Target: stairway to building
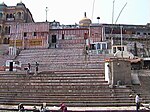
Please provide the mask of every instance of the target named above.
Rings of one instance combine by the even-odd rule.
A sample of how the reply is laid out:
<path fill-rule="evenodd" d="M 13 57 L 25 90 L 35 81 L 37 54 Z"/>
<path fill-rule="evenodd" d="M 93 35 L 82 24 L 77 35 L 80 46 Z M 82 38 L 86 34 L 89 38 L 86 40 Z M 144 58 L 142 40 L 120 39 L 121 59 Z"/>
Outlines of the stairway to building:
<path fill-rule="evenodd" d="M 134 98 L 129 96 L 134 93 L 128 85 L 117 87 L 118 86 L 111 88 L 106 80 L 105 82 L 104 73 L 104 65 L 105 59 L 109 55 L 99 54 L 84 54 L 83 49 L 85 44 L 80 41 L 70 40 L 64 40 L 64 42 L 60 42 L 60 46 L 64 47 L 53 49 L 32 49 L 22 50 L 15 60 L 22 62 L 22 71 L 18 72 L 1 72 L 0 79 L 0 104 L 7 105 L 17 105 L 20 103 L 27 105 L 41 105 L 44 101 L 49 106 L 59 106 L 63 101 L 67 106 L 72 107 L 108 107 L 115 106 L 113 107 L 124 106 L 134 106 Z M 24 70 L 28 63 L 32 64 L 31 65 L 31 70 L 30 74 L 26 74 Z M 37 75 L 34 74 L 35 66 L 35 62 L 39 62 L 39 70 Z M 74 43 L 73 47 L 69 48 L 70 43 Z M 83 46 L 78 47 L 79 44 Z"/>
<path fill-rule="evenodd" d="M 35 62 L 38 62 L 39 64 L 39 71 L 59 70 L 78 69 L 104 69 L 104 63 L 103 65 L 104 60 L 104 56 L 102 55 L 87 55 L 87 56 L 83 54 L 83 50 L 81 49 L 46 49 L 40 49 L 42 50 L 37 49 L 35 50 L 26 50 L 22 51 L 20 55 L 15 59 L 19 61 L 22 63 L 22 69 L 25 67 L 27 67 L 27 64 L 30 63 L 32 71 L 34 71 L 35 67 Z"/>
<path fill-rule="evenodd" d="M 40 105 L 44 102 L 45 102 L 50 106 L 59 106 L 60 103 L 64 102 L 67 106 L 76 107 L 89 107 L 110 106 L 129 106 L 134 105 L 134 98 L 130 98 L 129 95 L 133 93 L 132 92 L 128 87 L 118 88 L 110 88 L 108 84 L 104 79 L 104 75 L 97 70 L 81 70 L 76 71 L 56 71 L 42 72 L 37 75 L 32 74 L 16 73 L 5 73 L 0 75 L 0 93 L 1 91 L 0 98 L 0 104 L 15 105 L 22 103 L 26 105 Z"/>

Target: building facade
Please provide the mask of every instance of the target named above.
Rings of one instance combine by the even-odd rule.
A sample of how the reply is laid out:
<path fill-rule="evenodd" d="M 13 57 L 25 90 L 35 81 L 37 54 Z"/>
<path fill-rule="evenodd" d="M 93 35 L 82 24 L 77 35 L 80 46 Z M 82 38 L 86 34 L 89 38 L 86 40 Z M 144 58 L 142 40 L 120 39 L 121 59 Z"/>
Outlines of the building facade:
<path fill-rule="evenodd" d="M 34 23 L 21 23 L 17 25 L 17 28 L 16 25 L 12 25 L 11 28 L 11 29 L 10 33 L 11 37 L 9 41 L 9 45 L 13 47 L 15 47 L 21 49 L 38 48 L 48 48 L 49 44 L 48 46 L 49 32 L 49 23 L 45 22 L 38 22 Z"/>
<path fill-rule="evenodd" d="M 108 49 L 111 49 L 112 45 L 120 45 L 122 44 L 128 46 L 128 51 L 132 52 L 135 56 L 148 56 L 150 55 L 149 51 L 150 45 L 149 39 L 150 41 L 150 26 L 149 24 L 145 25 L 139 25 L 117 24 L 100 24 L 98 23 L 94 24 L 88 17 L 87 19 L 86 13 L 84 13 L 84 17 L 80 20 L 79 19 L 79 24 L 69 25 L 60 25 L 60 23 L 54 20 L 55 21 L 49 22 L 34 22 L 32 15 L 22 2 L 20 3 L 19 3 L 15 6 L 8 6 L 4 3 L 0 4 L 0 43 L 9 43 L 11 47 L 12 46 L 23 49 L 30 48 L 55 48 L 60 45 L 59 44 L 60 40 L 76 40 L 73 42 L 78 43 L 82 43 L 84 39 L 88 40 L 88 44 L 92 44 L 92 49 L 101 47 L 104 43 L 100 46 L 99 42 L 106 42 L 105 43 Z M 95 44 L 99 46 L 95 47 L 94 46 Z"/>
<path fill-rule="evenodd" d="M 20 23 L 29 23 L 34 22 L 32 15 L 28 8 L 26 8 L 25 4 L 24 4 L 21 2 L 16 4 L 16 6 L 8 6 L 3 2 L 4 3 L 0 4 L 0 44 L 8 44 L 9 42 L 9 40 L 11 37 L 10 33 L 11 25 L 16 25 Z"/>
<path fill-rule="evenodd" d="M 103 26 L 104 36 L 103 36 L 105 41 L 107 41 L 112 45 L 121 45 L 121 42 L 122 44 L 122 45 L 126 45 L 128 49 L 128 51 L 129 51 L 135 55 L 133 56 L 145 57 L 149 57 L 150 55 L 150 40 L 149 42 L 150 38 L 150 26 L 149 24 L 145 25 L 136 25 L 120 24 L 103 24 Z M 122 39 L 122 42 L 121 41 Z"/>

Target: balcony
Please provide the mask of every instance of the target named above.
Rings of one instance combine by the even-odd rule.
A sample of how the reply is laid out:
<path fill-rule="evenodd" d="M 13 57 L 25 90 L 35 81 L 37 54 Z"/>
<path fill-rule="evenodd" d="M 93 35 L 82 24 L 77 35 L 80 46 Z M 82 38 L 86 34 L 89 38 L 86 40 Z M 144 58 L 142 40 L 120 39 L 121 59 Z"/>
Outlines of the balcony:
<path fill-rule="evenodd" d="M 16 19 L 12 18 L 8 18 L 5 20 L 10 21 L 14 21 Z"/>
<path fill-rule="evenodd" d="M 124 34 L 122 35 L 124 39 L 125 38 L 128 39 L 126 38 L 131 38 L 142 39 L 140 38 L 145 39 L 150 38 L 150 36 L 149 35 L 145 36 L 147 35 L 143 35 L 129 34 Z M 105 37 L 109 37 L 120 38 L 121 36 L 121 34 L 105 34 Z"/>

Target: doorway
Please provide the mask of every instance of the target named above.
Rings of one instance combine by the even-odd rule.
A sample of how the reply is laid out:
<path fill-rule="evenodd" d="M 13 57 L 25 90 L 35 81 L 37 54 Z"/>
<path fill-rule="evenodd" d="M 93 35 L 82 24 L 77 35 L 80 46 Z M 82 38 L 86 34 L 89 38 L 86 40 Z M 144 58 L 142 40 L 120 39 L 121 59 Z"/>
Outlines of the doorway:
<path fill-rule="evenodd" d="M 57 41 L 56 35 L 52 35 L 52 43 L 56 43 Z"/>
<path fill-rule="evenodd" d="M 13 71 L 13 62 L 10 62 L 9 69 L 9 71 Z"/>

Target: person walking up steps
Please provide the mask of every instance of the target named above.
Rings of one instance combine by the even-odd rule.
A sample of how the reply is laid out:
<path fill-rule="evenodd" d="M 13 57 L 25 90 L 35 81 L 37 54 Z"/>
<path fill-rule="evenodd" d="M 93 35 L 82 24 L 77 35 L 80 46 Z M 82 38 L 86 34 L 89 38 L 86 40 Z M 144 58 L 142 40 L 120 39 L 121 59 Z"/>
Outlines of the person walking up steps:
<path fill-rule="evenodd" d="M 35 75 L 37 75 L 39 68 L 38 69 L 39 65 L 39 64 L 40 63 L 36 62 L 35 67 Z"/>
<path fill-rule="evenodd" d="M 140 94 L 137 94 L 135 97 L 136 108 L 136 112 L 139 112 L 140 106 Z"/>

